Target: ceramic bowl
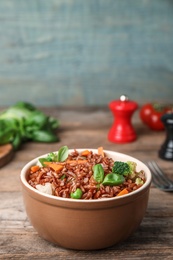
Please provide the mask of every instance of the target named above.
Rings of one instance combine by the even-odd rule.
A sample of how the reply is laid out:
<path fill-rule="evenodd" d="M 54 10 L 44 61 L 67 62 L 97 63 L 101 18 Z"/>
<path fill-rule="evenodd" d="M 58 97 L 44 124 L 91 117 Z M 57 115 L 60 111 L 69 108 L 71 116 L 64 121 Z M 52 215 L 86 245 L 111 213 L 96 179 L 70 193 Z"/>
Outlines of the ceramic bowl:
<path fill-rule="evenodd" d="M 29 185 L 27 181 L 29 168 L 37 162 L 38 158 L 36 158 L 26 164 L 23 168 L 20 175 L 23 197 L 27 215 L 31 224 L 41 237 L 62 247 L 77 250 L 93 250 L 107 248 L 125 240 L 138 228 L 146 212 L 148 202 L 151 179 L 151 175 L 150 171 L 146 165 L 137 159 L 125 154 L 111 151 L 104 151 L 107 156 L 113 158 L 114 160 L 127 161 L 131 160 L 137 163 L 137 170 L 145 170 L 146 181 L 144 185 L 137 190 L 125 195 L 113 198 L 108 198 L 96 200 L 77 200 L 57 197 L 52 195 L 48 195 L 40 192 Z M 96 153 L 97 153 L 97 149 L 89 149 Z M 84 149 L 76 149 L 79 151 L 86 150 Z M 44 157 L 45 155 L 39 156 Z M 70 152 L 74 150 L 69 150 Z"/>

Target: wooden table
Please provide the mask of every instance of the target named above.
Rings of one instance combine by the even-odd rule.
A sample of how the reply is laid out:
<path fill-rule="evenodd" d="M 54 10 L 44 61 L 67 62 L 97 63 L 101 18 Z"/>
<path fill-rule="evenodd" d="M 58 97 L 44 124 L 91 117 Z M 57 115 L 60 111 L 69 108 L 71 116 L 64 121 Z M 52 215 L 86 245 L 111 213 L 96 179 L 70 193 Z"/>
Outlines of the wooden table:
<path fill-rule="evenodd" d="M 29 222 L 24 209 L 19 178 L 21 168 L 30 160 L 35 157 L 48 152 L 57 150 L 63 145 L 68 145 L 69 148 L 96 148 L 101 145 L 106 149 L 126 153 L 138 158 L 144 162 L 151 159 L 156 160 L 169 176 L 173 179 L 173 174 L 172 170 L 173 162 L 168 162 L 158 158 L 158 151 L 165 138 L 165 132 L 154 132 L 150 130 L 140 122 L 137 111 L 133 118 L 133 124 L 137 134 L 137 140 L 131 143 L 121 144 L 110 143 L 107 139 L 107 135 L 113 119 L 110 111 L 106 108 L 82 108 L 78 109 L 52 108 L 42 108 L 46 113 L 56 117 L 60 120 L 61 127 L 58 132 L 60 138 L 60 142 L 51 144 L 35 143 L 26 143 L 15 154 L 12 161 L 0 169 L 0 197 L 1 201 L 0 206 L 0 259 L 88 259 L 151 259 L 173 259 L 173 194 L 164 192 L 159 190 L 152 185 L 151 188 L 148 206 L 145 216 L 138 230 L 125 242 L 103 250 L 93 251 L 76 251 L 64 249 L 50 243 L 40 238 Z"/>

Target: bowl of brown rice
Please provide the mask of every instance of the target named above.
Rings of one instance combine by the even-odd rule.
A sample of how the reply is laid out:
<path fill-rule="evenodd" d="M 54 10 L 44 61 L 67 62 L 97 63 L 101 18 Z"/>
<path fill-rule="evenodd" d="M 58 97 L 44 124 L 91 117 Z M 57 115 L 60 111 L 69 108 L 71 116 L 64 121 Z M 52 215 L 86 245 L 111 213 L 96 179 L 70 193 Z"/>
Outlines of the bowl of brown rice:
<path fill-rule="evenodd" d="M 140 225 L 145 215 L 148 203 L 149 193 L 151 182 L 151 173 L 147 166 L 139 160 L 126 154 L 105 150 L 101 147 L 94 149 L 76 149 L 70 149 L 66 146 L 62 146 L 57 152 L 52 152 L 38 157 L 28 162 L 21 171 L 20 177 L 24 204 L 29 221 L 41 237 L 46 240 L 64 248 L 79 250 L 95 250 L 109 247 L 126 240 L 131 235 L 135 232 Z"/>

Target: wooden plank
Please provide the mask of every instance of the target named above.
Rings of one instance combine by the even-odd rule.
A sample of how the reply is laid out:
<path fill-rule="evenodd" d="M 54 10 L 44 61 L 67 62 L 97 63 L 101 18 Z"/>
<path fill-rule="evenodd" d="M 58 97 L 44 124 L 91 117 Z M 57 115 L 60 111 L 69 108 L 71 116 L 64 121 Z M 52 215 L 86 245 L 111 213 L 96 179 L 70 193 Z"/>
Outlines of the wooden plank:
<path fill-rule="evenodd" d="M 118 144 L 110 143 L 107 139 L 107 133 L 112 121 L 112 117 L 109 110 L 104 108 L 62 109 L 64 108 L 43 108 L 44 111 L 56 116 L 61 119 L 61 128 L 59 132 L 60 138 L 60 142 L 51 144 L 35 143 L 27 143 L 22 146 L 20 150 L 16 152 L 12 161 L 0 170 L 0 195 L 1 199 L 0 208 L 0 259 L 58 259 L 84 259 L 88 258 L 93 259 L 115 259 L 119 260 L 124 259 L 152 259 L 172 259 L 173 237 L 173 216 L 172 193 L 166 193 L 155 188 L 152 183 L 150 193 L 148 207 L 144 218 L 138 230 L 125 242 L 104 250 L 86 251 L 78 251 L 65 249 L 52 244 L 40 238 L 29 222 L 24 208 L 19 177 L 21 169 L 28 160 L 45 153 L 58 150 L 63 145 L 67 145 L 71 148 L 82 148 L 87 146 L 96 148 L 100 145 L 103 145 L 105 149 L 127 153 L 144 161 L 151 159 L 157 160 L 160 165 L 172 179 L 172 163 L 159 159 L 157 152 L 164 137 L 165 132 L 154 132 L 143 126 L 137 116 L 134 117 L 134 125 L 137 130 L 138 137 L 135 142 L 124 144 Z"/>
<path fill-rule="evenodd" d="M 13 148 L 11 144 L 7 144 L 3 145 L 0 145 L 0 168 L 9 162 L 13 157 L 14 153 Z"/>

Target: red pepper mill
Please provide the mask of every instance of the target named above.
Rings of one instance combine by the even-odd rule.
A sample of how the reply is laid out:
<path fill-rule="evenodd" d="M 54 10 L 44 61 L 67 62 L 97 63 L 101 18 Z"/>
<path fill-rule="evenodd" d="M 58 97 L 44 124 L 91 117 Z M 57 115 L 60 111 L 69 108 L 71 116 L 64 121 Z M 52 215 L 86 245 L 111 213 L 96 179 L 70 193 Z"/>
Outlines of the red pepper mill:
<path fill-rule="evenodd" d="M 119 143 L 125 143 L 134 141 L 136 138 L 136 134 L 131 122 L 131 118 L 133 114 L 138 107 L 137 103 L 133 101 L 130 101 L 126 95 L 121 95 L 119 100 L 114 100 L 109 103 L 109 107 L 113 114 L 114 118 L 114 122 L 108 134 L 108 140 L 112 142 Z"/>

